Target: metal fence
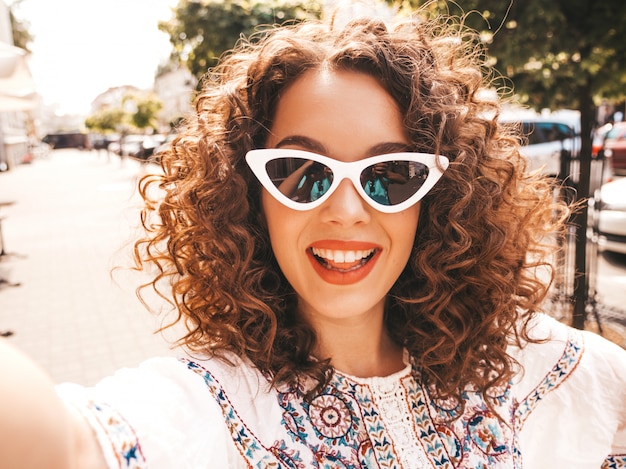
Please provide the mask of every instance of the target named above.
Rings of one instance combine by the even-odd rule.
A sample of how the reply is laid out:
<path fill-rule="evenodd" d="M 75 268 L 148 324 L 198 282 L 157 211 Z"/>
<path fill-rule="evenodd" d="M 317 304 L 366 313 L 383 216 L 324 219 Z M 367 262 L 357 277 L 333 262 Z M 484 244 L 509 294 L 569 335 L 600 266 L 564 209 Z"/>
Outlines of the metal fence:
<path fill-rule="evenodd" d="M 566 232 L 555 261 L 556 268 L 555 277 L 546 306 L 546 312 L 569 325 L 573 323 L 574 307 L 576 300 L 575 291 L 577 284 L 586 293 L 584 306 L 586 325 L 604 335 L 606 327 L 616 324 L 626 332 L 626 311 L 603 304 L 598 294 L 598 259 L 599 255 L 598 236 L 599 207 L 596 201 L 600 193 L 600 189 L 606 177 L 606 160 L 601 156 L 591 159 L 589 179 L 588 222 L 585 226 L 578 226 L 572 223 L 567 225 Z M 564 149 L 561 156 L 563 188 L 558 196 L 572 200 L 576 197 L 580 175 L 580 156 Z M 576 270 L 576 241 L 584 237 L 586 244 L 586 267 L 584 273 Z"/>

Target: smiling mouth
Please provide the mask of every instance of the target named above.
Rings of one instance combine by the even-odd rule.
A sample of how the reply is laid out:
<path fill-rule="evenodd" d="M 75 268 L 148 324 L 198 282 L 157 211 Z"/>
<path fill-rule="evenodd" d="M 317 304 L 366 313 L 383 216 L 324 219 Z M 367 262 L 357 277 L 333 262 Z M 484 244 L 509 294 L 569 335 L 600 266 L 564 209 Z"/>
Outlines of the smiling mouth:
<path fill-rule="evenodd" d="M 311 247 L 310 250 L 315 260 L 326 269 L 341 272 L 349 272 L 360 268 L 367 264 L 379 250 L 376 248 L 361 250 L 336 250 Z"/>

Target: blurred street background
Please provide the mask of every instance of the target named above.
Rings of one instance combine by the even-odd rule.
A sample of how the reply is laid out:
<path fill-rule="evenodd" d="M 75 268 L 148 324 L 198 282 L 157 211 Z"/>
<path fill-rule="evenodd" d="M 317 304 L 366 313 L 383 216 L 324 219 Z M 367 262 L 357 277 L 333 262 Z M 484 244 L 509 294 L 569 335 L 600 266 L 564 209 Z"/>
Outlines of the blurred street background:
<path fill-rule="evenodd" d="M 52 151 L 49 155 L 0 174 L 0 201 L 5 255 L 0 256 L 0 334 L 9 335 L 4 338 L 31 356 L 48 371 L 56 382 L 69 381 L 90 384 L 120 367 L 135 365 L 147 357 L 170 353 L 170 346 L 160 334 L 152 334 L 161 321 L 149 313 L 136 297 L 134 289 L 143 278 L 122 270 L 110 277 L 112 266 L 131 266 L 131 246 L 139 221 L 139 199 L 136 189 L 136 182 L 145 168 L 133 159 L 109 158 L 105 152 L 65 149 Z"/>

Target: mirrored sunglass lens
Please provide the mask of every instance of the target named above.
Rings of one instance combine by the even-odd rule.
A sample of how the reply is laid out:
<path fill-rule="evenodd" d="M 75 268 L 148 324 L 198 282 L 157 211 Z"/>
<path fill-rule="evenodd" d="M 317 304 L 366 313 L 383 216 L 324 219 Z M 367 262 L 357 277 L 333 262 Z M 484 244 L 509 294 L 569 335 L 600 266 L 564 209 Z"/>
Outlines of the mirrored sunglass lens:
<path fill-rule="evenodd" d="M 269 161 L 266 165 L 266 170 L 272 182 L 279 190 L 284 195 L 294 201 L 302 203 L 306 203 L 314 201 L 321 197 L 327 192 L 331 185 L 333 180 L 333 174 L 330 168 L 318 162 L 301 158 L 280 158 Z"/>
<path fill-rule="evenodd" d="M 429 169 L 425 164 L 411 161 L 396 160 L 394 161 L 383 162 L 367 167 L 361 174 L 361 185 L 368 196 L 373 200 L 383 205 L 396 205 L 405 201 L 415 194 L 423 185 L 428 177 Z"/>

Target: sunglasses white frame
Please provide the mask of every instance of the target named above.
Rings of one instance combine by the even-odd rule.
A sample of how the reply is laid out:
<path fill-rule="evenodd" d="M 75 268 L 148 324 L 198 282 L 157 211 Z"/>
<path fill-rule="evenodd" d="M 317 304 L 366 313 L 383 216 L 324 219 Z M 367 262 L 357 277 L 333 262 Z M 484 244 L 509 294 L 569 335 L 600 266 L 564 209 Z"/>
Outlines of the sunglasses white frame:
<path fill-rule="evenodd" d="M 266 190 L 277 200 L 291 209 L 301 211 L 311 210 L 323 204 L 335 191 L 344 179 L 349 179 L 360 195 L 371 206 L 382 213 L 398 213 L 414 205 L 428 193 L 440 178 L 449 164 L 448 158 L 444 156 L 425 153 L 407 152 L 392 153 L 374 156 L 351 162 L 344 162 L 322 155 L 302 150 L 282 149 L 256 149 L 248 152 L 245 158 L 248 165 Z M 404 201 L 395 205 L 385 205 L 377 202 L 370 197 L 362 186 L 360 179 L 362 171 L 368 167 L 380 163 L 390 161 L 409 161 L 423 164 L 429 168 L 426 180 L 416 193 Z M 272 181 L 267 172 L 266 165 L 270 160 L 296 158 L 309 160 L 320 163 L 330 168 L 333 173 L 333 181 L 327 192 L 317 200 L 309 202 L 297 202 L 282 193 Z"/>

